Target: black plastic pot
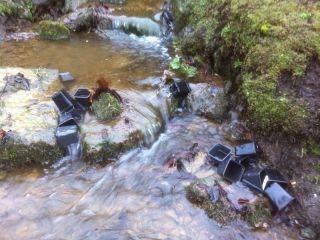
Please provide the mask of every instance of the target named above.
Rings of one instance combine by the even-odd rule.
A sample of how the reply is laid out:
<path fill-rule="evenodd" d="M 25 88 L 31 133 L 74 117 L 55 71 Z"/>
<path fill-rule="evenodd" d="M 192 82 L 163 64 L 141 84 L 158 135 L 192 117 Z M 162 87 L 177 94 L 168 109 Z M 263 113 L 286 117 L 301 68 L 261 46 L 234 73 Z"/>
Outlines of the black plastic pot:
<path fill-rule="evenodd" d="M 286 187 L 287 185 L 288 184 L 286 180 L 284 180 L 284 179 L 279 171 L 274 169 L 263 169 L 267 177 L 268 175 L 268 182 L 266 187 L 272 184 L 273 183 L 277 183 L 283 187 Z"/>
<path fill-rule="evenodd" d="M 251 156 L 256 155 L 257 151 L 257 149 L 256 144 L 252 142 L 253 143 L 249 143 L 241 145 L 235 147 L 235 155 L 238 156 L 244 156 L 249 155 Z"/>
<path fill-rule="evenodd" d="M 212 160 L 213 160 L 215 164 L 218 164 L 230 158 L 231 156 L 231 149 L 221 144 L 216 144 L 209 150 L 208 154 Z"/>
<path fill-rule="evenodd" d="M 294 199 L 289 193 L 282 188 L 282 186 L 275 182 L 265 189 L 265 195 L 269 198 L 275 208 L 280 211 L 286 208 Z"/>
<path fill-rule="evenodd" d="M 246 184 L 248 186 L 259 192 L 263 192 L 267 187 L 274 183 L 277 183 L 284 187 L 288 184 L 287 183 L 283 178 L 279 172 L 279 171 L 272 169 L 260 169 L 254 168 L 256 169 L 250 169 L 246 170 L 243 176 L 242 182 Z"/>
<path fill-rule="evenodd" d="M 235 161 L 230 158 L 229 159 L 224 161 L 219 164 L 217 172 L 222 175 L 225 179 L 231 182 L 236 182 L 241 180 L 244 173 L 245 169 L 242 165 Z"/>
<path fill-rule="evenodd" d="M 65 94 L 63 91 L 60 91 L 53 94 L 52 99 L 55 103 L 61 113 L 64 113 L 69 111 L 74 108 L 74 106 L 73 104 Z"/>
<path fill-rule="evenodd" d="M 257 164 L 258 160 L 251 156 L 236 156 L 235 161 L 236 161 L 247 169 L 254 168 L 255 165 Z"/>
<path fill-rule="evenodd" d="M 263 182 L 264 178 L 265 180 L 265 176 L 266 176 L 264 171 L 260 169 L 255 168 L 253 169 L 249 169 L 245 171 L 243 175 L 242 182 L 248 186 L 259 192 L 263 192 L 263 186 L 262 188 Z"/>
<path fill-rule="evenodd" d="M 62 72 L 64 73 L 59 73 L 60 80 L 63 82 L 67 82 L 75 80 L 74 79 L 74 78 L 71 74 L 70 72 Z"/>
<path fill-rule="evenodd" d="M 90 106 L 90 98 L 91 94 L 89 90 L 88 89 L 80 88 L 76 91 L 76 92 L 74 96 L 76 101 L 82 106 L 86 108 L 87 110 Z"/>
<path fill-rule="evenodd" d="M 59 127 L 68 126 L 74 126 L 74 125 L 78 126 L 78 119 L 75 119 L 70 112 L 66 113 L 62 113 L 61 115 L 59 115 L 58 125 Z"/>
<path fill-rule="evenodd" d="M 68 126 L 58 127 L 56 130 L 56 134 L 55 134 L 57 141 L 58 145 L 61 147 L 66 148 L 70 145 L 75 143 L 79 143 L 80 141 L 80 137 L 77 126 L 73 125 L 74 126 Z"/>
<path fill-rule="evenodd" d="M 191 89 L 189 85 L 186 81 L 182 80 L 180 81 L 174 81 L 172 85 L 171 85 L 169 89 L 173 96 L 177 98 L 183 98 L 187 97 L 187 96 L 191 91 Z"/>

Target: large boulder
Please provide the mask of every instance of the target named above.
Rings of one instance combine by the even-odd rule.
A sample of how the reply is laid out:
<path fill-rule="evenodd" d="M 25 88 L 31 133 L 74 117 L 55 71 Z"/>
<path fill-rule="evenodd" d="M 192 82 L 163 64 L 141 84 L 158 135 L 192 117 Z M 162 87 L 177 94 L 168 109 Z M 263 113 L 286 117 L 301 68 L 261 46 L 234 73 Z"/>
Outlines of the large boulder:
<path fill-rule="evenodd" d="M 92 26 L 93 22 L 93 11 L 94 9 L 90 7 L 85 7 L 87 8 L 82 8 L 78 9 L 71 13 L 65 16 L 62 20 L 65 25 L 72 31 L 77 31 L 89 29 Z"/>
<path fill-rule="evenodd" d="M 58 70 L 10 68 L 0 68 L 0 87 L 2 94 L 0 101 L 1 106 L 0 117 L 0 128 L 9 134 L 9 140 L 4 144 L 0 146 L 0 168 L 5 168 L 18 167 L 34 163 L 50 163 L 57 159 L 62 155 L 56 143 L 54 134 L 57 122 L 57 114 L 53 103 L 50 98 L 50 96 L 46 94 L 49 86 L 58 78 Z M 25 90 L 16 86 L 7 87 L 5 88 L 7 76 L 19 74 L 23 74 L 25 78 L 29 80 L 30 84 L 30 90 Z"/>
<path fill-rule="evenodd" d="M 198 84 L 194 85 L 191 85 L 192 91 L 189 95 L 187 101 L 188 105 L 192 111 L 198 114 L 206 117 L 215 121 L 222 122 L 228 115 L 229 101 L 222 88 L 216 87 L 209 84 Z"/>

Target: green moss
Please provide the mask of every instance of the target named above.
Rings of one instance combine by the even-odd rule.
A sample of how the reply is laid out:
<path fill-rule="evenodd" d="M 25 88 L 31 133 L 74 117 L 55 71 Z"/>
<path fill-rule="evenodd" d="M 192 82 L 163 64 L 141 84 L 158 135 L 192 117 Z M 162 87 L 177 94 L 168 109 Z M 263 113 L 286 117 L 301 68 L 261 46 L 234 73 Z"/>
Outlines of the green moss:
<path fill-rule="evenodd" d="M 308 143 L 310 151 L 310 152 L 316 156 L 320 157 L 320 144 L 313 140 L 310 140 Z M 320 163 L 319 165 L 319 173 L 320 171 Z"/>
<path fill-rule="evenodd" d="M 195 77 L 193 76 L 197 75 L 197 68 L 189 65 L 183 62 L 182 58 L 178 56 L 176 56 L 170 63 L 170 65 L 171 69 L 180 71 L 182 73 L 188 77 Z"/>
<path fill-rule="evenodd" d="M 300 133 L 307 123 L 308 115 L 307 105 L 294 97 L 281 92 L 279 87 L 283 74 L 289 74 L 293 86 L 304 76 L 309 62 L 312 58 L 320 56 L 320 11 L 316 4 L 307 5 L 293 0 L 268 0 L 264 1 L 256 0 L 189 0 L 184 15 L 184 26 L 189 26 L 194 30 L 190 37 L 183 36 L 180 41 L 183 54 L 204 58 L 212 64 L 213 69 L 224 73 L 228 63 L 236 74 L 241 73 L 242 80 L 240 84 L 244 99 L 247 104 L 249 116 L 256 127 L 264 132 L 281 131 L 292 134 Z M 203 41 L 198 41 L 198 36 L 202 36 Z"/>
<path fill-rule="evenodd" d="M 272 217 L 271 213 L 269 209 L 264 207 L 260 204 L 253 206 L 253 209 L 249 210 L 249 211 L 246 216 L 246 220 L 250 225 L 254 227 L 258 224 L 265 223 L 270 223 L 272 218 Z"/>
<path fill-rule="evenodd" d="M 220 199 L 216 204 L 211 202 L 207 193 L 204 187 L 206 186 L 202 180 L 197 180 L 185 188 L 186 193 L 186 197 L 189 201 L 205 211 L 209 218 L 211 218 L 223 225 L 229 224 L 236 219 L 236 214 L 233 209 L 231 209 L 226 198 L 222 195 Z"/>
<path fill-rule="evenodd" d="M 25 0 L 27 1 L 13 2 L 9 1 L 5 3 L 0 3 L 0 16 L 12 16 L 31 21 L 35 18 L 34 17 L 36 10 L 35 5 L 34 5 L 32 0 Z"/>
<path fill-rule="evenodd" d="M 70 31 L 69 30 L 64 24 L 60 22 L 49 21 L 45 20 L 47 21 L 41 21 L 38 26 L 37 29 L 37 31 L 42 39 L 51 40 L 55 40 L 68 39 L 70 35 Z"/>
<path fill-rule="evenodd" d="M 40 142 L 33 144 L 29 145 L 9 143 L 2 146 L 0 146 L 0 168 L 6 169 L 23 167 L 24 166 L 29 166 L 35 164 L 48 164 L 52 163 L 62 157 L 63 155 L 60 149 L 56 146 L 52 146 L 45 143 Z"/>
<path fill-rule="evenodd" d="M 119 102 L 115 97 L 108 93 L 102 93 L 97 101 L 93 102 L 92 107 L 93 110 L 96 116 L 99 120 L 106 120 L 108 121 L 113 119 L 121 114 L 122 110 L 121 106 Z"/>
<path fill-rule="evenodd" d="M 136 131 L 129 134 L 128 138 L 124 142 L 118 143 L 111 142 L 107 140 L 100 144 L 101 146 L 100 150 L 91 149 L 88 145 L 85 147 L 84 156 L 86 162 L 98 164 L 96 163 L 102 164 L 100 163 L 105 164 L 110 162 L 110 159 L 118 158 L 121 154 L 140 145 L 141 144 L 143 139 L 143 135 L 140 131 Z"/>
<path fill-rule="evenodd" d="M 18 12 L 19 6 L 16 4 L 12 2 L 8 2 L 6 3 L 0 3 L 0 16 L 7 16 L 16 15 Z"/>

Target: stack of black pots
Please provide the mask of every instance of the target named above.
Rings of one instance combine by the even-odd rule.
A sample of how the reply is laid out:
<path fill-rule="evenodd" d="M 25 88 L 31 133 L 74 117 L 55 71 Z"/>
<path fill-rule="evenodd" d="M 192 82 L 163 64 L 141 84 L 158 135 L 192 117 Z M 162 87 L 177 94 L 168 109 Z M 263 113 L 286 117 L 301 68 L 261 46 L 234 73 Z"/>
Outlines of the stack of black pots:
<path fill-rule="evenodd" d="M 183 100 L 186 98 L 191 91 L 191 89 L 189 85 L 186 81 L 182 80 L 174 80 L 172 84 L 171 84 L 169 88 L 170 92 L 173 96 L 175 98 L 178 100 L 178 107 L 182 107 Z"/>
<path fill-rule="evenodd" d="M 52 99 L 55 103 L 59 111 L 58 127 L 57 127 L 55 135 L 57 140 L 58 145 L 66 151 L 68 156 L 73 156 L 81 151 L 81 140 L 79 130 L 79 123 L 83 118 L 86 112 L 90 106 L 90 98 L 91 94 L 89 90 L 81 88 L 77 90 L 73 98 L 67 91 L 63 89 L 53 94 Z"/>
<path fill-rule="evenodd" d="M 214 145 L 209 151 L 209 155 L 214 164 L 218 166 L 218 173 L 224 177 L 227 181 L 232 182 L 241 181 L 255 191 L 264 194 L 268 197 L 275 208 L 280 211 L 286 208 L 294 199 L 285 189 L 287 186 L 287 181 L 285 181 L 278 170 L 265 168 L 262 169 L 255 167 L 257 153 L 259 149 L 255 143 L 251 142 L 246 144 L 240 145 L 235 147 L 234 156 L 232 154 L 232 150 L 224 145 L 218 144 Z"/>

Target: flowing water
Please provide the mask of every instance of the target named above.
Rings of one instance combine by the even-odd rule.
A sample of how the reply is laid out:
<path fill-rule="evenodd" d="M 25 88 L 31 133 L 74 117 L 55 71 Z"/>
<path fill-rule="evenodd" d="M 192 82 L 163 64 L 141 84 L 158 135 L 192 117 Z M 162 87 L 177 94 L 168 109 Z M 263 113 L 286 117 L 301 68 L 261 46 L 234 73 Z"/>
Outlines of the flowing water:
<path fill-rule="evenodd" d="M 190 148 L 194 143 L 198 143 L 201 150 L 205 152 L 214 144 L 219 142 L 231 145 L 224 137 L 225 133 L 221 126 L 191 114 L 183 113 L 168 121 L 164 131 L 149 148 L 139 148 L 126 153 L 114 163 L 104 167 L 91 166 L 79 161 L 62 168 L 54 167 L 29 169 L 10 173 L 5 180 L 0 182 L 0 222 L 1 239 L 292 239 L 292 235 L 284 229 L 278 228 L 266 233 L 251 231 L 244 222 L 235 222 L 223 227 L 207 217 L 203 210 L 197 208 L 186 200 L 184 187 L 195 179 L 195 175 L 164 167 L 164 162 L 171 154 L 182 152 Z M 0 44 L 0 66 L 38 67 L 53 68 L 63 71 L 71 71 L 77 80 L 66 87 L 73 89 L 80 86 L 91 87 L 97 78 L 102 76 L 110 80 L 113 86 L 121 91 L 143 92 L 152 90 L 151 83 L 157 81 L 168 64 L 170 51 L 157 37 L 145 36 L 139 37 L 114 30 L 107 32 L 109 39 L 102 38 L 92 33 L 74 34 L 69 41 L 53 42 L 34 40 L 19 42 L 10 41 Z M 118 10 L 137 12 L 144 16 L 152 16 L 160 5 L 158 0 L 153 6 L 150 1 L 140 1 L 136 9 L 133 1 L 128 1 L 128 4 Z M 216 170 L 207 164 L 206 173 L 213 174 Z M 147 8 L 146 14 L 141 14 L 141 4 Z M 58 84 L 52 90 L 62 87 Z"/>

